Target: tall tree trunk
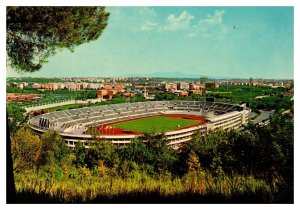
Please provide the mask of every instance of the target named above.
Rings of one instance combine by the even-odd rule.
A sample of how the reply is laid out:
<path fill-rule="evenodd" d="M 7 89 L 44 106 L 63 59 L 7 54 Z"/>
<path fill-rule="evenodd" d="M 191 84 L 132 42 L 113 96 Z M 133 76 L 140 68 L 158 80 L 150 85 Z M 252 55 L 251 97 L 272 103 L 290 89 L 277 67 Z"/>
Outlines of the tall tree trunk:
<path fill-rule="evenodd" d="M 13 168 L 13 164 L 11 152 L 11 142 L 10 135 L 8 114 L 6 112 L 6 202 L 9 203 L 16 203 L 16 192 L 14 180 Z"/>

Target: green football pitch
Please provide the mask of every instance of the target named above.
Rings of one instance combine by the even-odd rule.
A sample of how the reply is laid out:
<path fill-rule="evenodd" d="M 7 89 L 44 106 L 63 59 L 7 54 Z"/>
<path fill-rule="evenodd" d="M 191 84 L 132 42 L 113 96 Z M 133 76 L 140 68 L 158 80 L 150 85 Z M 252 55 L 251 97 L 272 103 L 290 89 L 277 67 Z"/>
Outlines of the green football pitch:
<path fill-rule="evenodd" d="M 196 120 L 185 119 L 168 117 L 164 116 L 152 116 L 154 117 L 149 117 L 135 120 L 118 123 L 111 125 L 112 127 L 119 128 L 126 130 L 136 131 L 141 133 L 150 132 L 158 132 L 156 133 L 166 132 L 174 130 L 178 128 L 181 128 L 193 125 L 199 122 Z"/>

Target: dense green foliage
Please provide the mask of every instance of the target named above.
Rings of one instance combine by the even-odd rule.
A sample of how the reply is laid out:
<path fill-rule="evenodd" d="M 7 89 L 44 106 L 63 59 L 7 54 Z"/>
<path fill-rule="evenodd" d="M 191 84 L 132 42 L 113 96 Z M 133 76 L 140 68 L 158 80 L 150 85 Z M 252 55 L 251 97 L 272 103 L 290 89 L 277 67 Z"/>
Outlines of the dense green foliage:
<path fill-rule="evenodd" d="M 214 97 L 218 101 L 229 101 L 237 103 L 246 103 L 249 108 L 256 109 L 278 109 L 289 107 L 294 102 L 290 100 L 290 97 L 284 97 L 283 95 L 287 90 L 283 88 L 260 87 L 256 86 L 240 86 L 222 85 L 217 89 L 210 89 L 211 93 L 207 94 L 207 97 Z M 267 96 L 261 99 L 256 99 L 257 96 Z"/>
<path fill-rule="evenodd" d="M 43 63 L 47 62 L 47 58 L 55 53 L 57 49 L 66 48 L 72 50 L 77 46 L 90 41 L 95 40 L 99 37 L 106 26 L 109 14 L 106 12 L 104 7 L 15 7 L 11 6 L 6 9 L 7 22 L 6 20 L 7 38 L 7 48 L 8 64 L 15 69 L 19 71 L 32 72 L 39 70 L 42 66 Z"/>
<path fill-rule="evenodd" d="M 9 118 L 15 118 L 13 119 L 17 122 L 22 122 L 24 119 L 23 113 L 25 110 L 21 108 L 16 104 L 12 103 L 7 103 L 7 111 Z"/>
<path fill-rule="evenodd" d="M 283 109 L 288 109 L 293 106 L 293 102 L 290 97 L 285 97 L 283 93 L 286 93 L 287 89 L 281 88 L 261 87 L 251 86 L 241 86 L 225 85 L 221 85 L 220 88 L 215 89 L 205 88 L 205 90 L 209 91 L 208 94 L 203 94 L 203 96 L 194 94 L 187 96 L 178 96 L 173 93 L 159 93 L 155 95 L 155 100 L 193 100 L 204 101 L 208 99 L 212 99 L 217 102 L 223 102 L 236 104 L 241 103 L 246 103 L 246 105 L 252 109 L 274 109 L 278 112 Z M 257 96 L 267 96 L 260 99 L 256 99 Z"/>
<path fill-rule="evenodd" d="M 193 93 L 187 96 L 177 96 L 177 95 L 173 93 L 169 93 L 165 92 L 166 93 L 159 93 L 155 95 L 155 100 L 159 101 L 164 100 L 194 100 L 201 101 L 206 99 L 202 96 L 198 94 L 193 94 Z"/>
<path fill-rule="evenodd" d="M 80 141 L 76 143 L 74 151 L 75 156 L 75 160 L 73 161 L 76 167 L 83 167 L 85 164 L 85 159 L 86 155 L 85 152 L 86 154 L 85 148 L 82 143 L 81 141 Z"/>
<path fill-rule="evenodd" d="M 291 161 L 293 154 L 293 120 L 286 116 L 279 115 L 275 115 L 268 126 L 264 127 L 249 126 L 242 132 L 235 131 L 227 132 L 220 130 L 213 132 L 206 136 L 196 135 L 192 141 L 188 143 L 184 149 L 187 154 L 193 151 L 197 154 L 202 167 L 216 173 L 234 173 L 243 174 L 262 175 L 264 172 L 266 176 L 275 171 L 280 171 L 287 163 L 291 165 Z"/>
<path fill-rule="evenodd" d="M 155 95 L 155 100 L 159 101 L 166 100 L 174 100 L 178 99 L 178 96 L 176 94 L 172 93 L 160 93 Z"/>
<path fill-rule="evenodd" d="M 27 118 L 22 114 L 26 111 L 17 104 L 13 103 L 7 103 L 6 108 L 7 113 L 8 117 L 8 123 L 10 132 L 14 133 L 14 132 L 18 130 L 19 126 L 20 125 L 25 122 Z"/>
<path fill-rule="evenodd" d="M 133 140 L 129 147 L 119 148 L 101 139 L 95 140 L 95 144 L 88 149 L 84 148 L 80 141 L 72 152 L 65 147 L 61 138 L 54 132 L 43 134 L 40 138 L 23 129 L 12 135 L 12 139 L 16 139 L 23 135 L 27 137 L 22 141 L 14 141 L 21 146 L 12 147 L 15 164 L 20 162 L 20 149 L 25 155 L 29 147 L 23 147 L 24 142 L 35 142 L 36 147 L 23 161 L 34 160 L 31 164 L 15 170 L 16 184 L 18 192 L 23 196 L 32 193 L 31 202 L 116 202 L 120 201 L 133 203 L 146 201 L 151 202 L 165 202 L 169 201 L 182 203 L 191 202 L 225 203 L 230 202 L 263 203 L 276 202 L 293 203 L 293 185 L 294 181 L 293 172 L 294 165 L 293 158 L 293 113 L 286 115 L 277 114 L 272 117 L 269 124 L 264 127 L 249 125 L 244 131 L 237 131 L 225 132 L 221 130 L 213 132 L 205 136 L 195 134 L 194 138 L 182 148 L 181 152 L 177 152 L 167 146 L 164 136 L 148 133 L 138 139 Z M 33 200 L 34 196 L 41 201 Z M 149 195 L 152 200 L 147 201 Z"/>
<path fill-rule="evenodd" d="M 59 82 L 64 82 L 66 81 L 59 78 L 53 78 L 37 77 L 25 77 L 15 78 L 7 77 L 6 80 L 7 83 L 15 82 L 19 83 L 21 82 L 32 83 L 36 83 L 40 84 L 44 83 Z"/>
<path fill-rule="evenodd" d="M 289 109 L 293 106 L 293 100 L 291 100 L 291 97 L 275 96 L 269 96 L 271 97 L 266 97 L 262 99 L 255 100 L 251 100 L 250 103 L 251 107 L 257 109 L 274 109 L 277 111 L 275 112 L 280 112 L 280 110 L 284 110 Z"/>
<path fill-rule="evenodd" d="M 123 96 L 119 93 L 115 95 L 114 95 L 111 100 L 107 100 L 99 102 L 89 104 L 89 106 L 92 106 L 107 105 L 111 104 L 126 103 L 141 102 L 145 101 L 144 97 L 136 95 L 136 96 L 129 98 Z"/>
<path fill-rule="evenodd" d="M 96 90 L 87 90 L 85 91 L 80 91 L 76 98 L 74 99 L 78 100 L 82 100 L 93 99 L 97 98 Z"/>
<path fill-rule="evenodd" d="M 69 151 L 63 139 L 62 138 L 57 132 L 53 131 L 48 132 L 41 135 L 41 140 L 42 144 L 41 153 L 38 163 L 38 166 L 43 166 L 47 165 L 56 164 L 60 167 L 64 163 L 69 153 Z"/>
<path fill-rule="evenodd" d="M 39 137 L 35 135 L 27 128 L 22 127 L 22 128 L 17 131 L 16 132 L 11 139 L 12 143 L 11 142 L 12 152 L 12 157 L 14 161 L 13 166 L 14 171 L 18 172 L 36 165 L 38 160 L 40 156 L 42 142 L 40 141 Z"/>
<path fill-rule="evenodd" d="M 7 87 L 6 89 L 6 93 L 15 93 L 30 94 L 41 94 L 44 92 L 42 91 L 41 91 L 37 89 L 33 88 L 29 88 L 27 87 L 23 89 L 20 89 L 16 87 Z"/>
<path fill-rule="evenodd" d="M 163 116 L 153 116 L 151 117 L 150 117 L 123 122 L 113 124 L 112 127 L 121 128 L 126 130 L 130 130 L 135 131 L 142 133 L 151 132 L 158 132 L 156 133 L 166 132 L 178 129 L 178 128 L 182 128 L 196 124 L 199 121 L 187 119 L 175 118 Z"/>
<path fill-rule="evenodd" d="M 283 94 L 286 90 L 283 88 L 277 88 L 265 87 L 257 86 L 229 85 L 220 85 L 220 87 L 216 89 L 205 88 L 210 91 L 214 94 L 218 94 L 220 92 L 221 95 L 223 91 L 225 96 L 226 94 L 227 96 L 226 92 L 231 92 L 233 97 L 233 98 L 238 97 L 245 98 L 245 99 L 249 98 L 253 98 L 257 96 L 264 95 Z"/>
<path fill-rule="evenodd" d="M 235 131 L 227 132 L 221 131 L 216 131 L 206 136 L 196 135 L 193 140 L 186 145 L 183 154 L 190 154 L 192 151 L 196 154 L 203 169 L 208 170 L 215 175 L 220 176 L 232 174 L 248 175 L 263 179 L 271 188 L 275 193 L 280 189 L 290 193 L 293 191 L 293 150 L 294 136 L 293 117 L 285 115 L 273 115 L 268 125 L 264 127 L 250 125 L 242 132 Z M 182 160 L 188 160 L 187 155 Z M 187 164 L 184 171 L 188 170 Z M 181 161 L 184 163 L 187 161 Z"/>
<path fill-rule="evenodd" d="M 62 106 L 54 107 L 47 109 L 47 111 L 51 112 L 65 110 L 79 108 L 81 108 L 85 105 L 77 104 L 71 104 Z"/>

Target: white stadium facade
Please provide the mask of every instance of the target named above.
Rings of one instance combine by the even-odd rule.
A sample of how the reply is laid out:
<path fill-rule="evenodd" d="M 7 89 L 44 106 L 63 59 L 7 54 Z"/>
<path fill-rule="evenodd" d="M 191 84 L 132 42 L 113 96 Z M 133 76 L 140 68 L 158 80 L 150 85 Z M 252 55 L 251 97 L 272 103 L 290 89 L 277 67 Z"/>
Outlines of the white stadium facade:
<path fill-rule="evenodd" d="M 43 114 L 32 118 L 28 121 L 28 125 L 34 130 L 38 132 L 46 132 L 50 130 L 55 130 L 63 137 L 68 147 L 74 148 L 77 141 L 81 141 L 87 149 L 93 142 L 95 136 L 87 134 L 87 128 L 99 126 L 109 123 L 116 122 L 150 116 L 165 114 L 185 114 L 205 117 L 207 123 L 177 130 L 171 131 L 165 133 L 167 144 L 171 147 L 177 149 L 183 143 L 191 140 L 194 133 L 199 132 L 206 135 L 210 130 L 221 129 L 227 130 L 236 129 L 246 124 L 251 110 L 244 105 L 236 105 L 216 102 L 196 101 L 148 101 L 143 102 L 116 104 L 81 108 L 54 112 Z M 119 146 L 125 146 L 131 143 L 131 140 L 139 135 L 128 134 L 114 135 L 104 135 L 100 134 L 95 138 L 103 139 Z"/>

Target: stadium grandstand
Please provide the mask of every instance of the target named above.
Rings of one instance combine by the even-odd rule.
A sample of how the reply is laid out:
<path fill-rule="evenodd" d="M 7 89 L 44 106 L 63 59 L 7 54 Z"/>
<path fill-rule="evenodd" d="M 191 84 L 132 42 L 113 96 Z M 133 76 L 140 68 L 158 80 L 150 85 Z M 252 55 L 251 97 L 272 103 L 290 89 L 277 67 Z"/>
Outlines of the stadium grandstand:
<path fill-rule="evenodd" d="M 75 147 L 76 142 L 82 141 L 84 146 L 88 148 L 93 142 L 95 138 L 107 140 L 119 146 L 125 146 L 131 143 L 131 140 L 142 134 L 134 131 L 122 130 L 115 128 L 114 124 L 119 122 L 130 121 L 153 116 L 167 115 L 180 116 L 186 120 L 188 117 L 181 116 L 194 116 L 204 120 L 191 126 L 181 127 L 165 132 L 166 139 L 168 145 L 174 148 L 178 148 L 183 143 L 191 140 L 194 133 L 199 131 L 203 134 L 215 129 L 222 129 L 226 130 L 239 128 L 248 122 L 250 110 L 245 106 L 214 102 L 194 101 L 149 101 L 147 102 L 126 103 L 120 104 L 104 105 L 92 107 L 88 107 L 54 112 L 44 114 L 31 118 L 28 122 L 29 126 L 34 130 L 38 132 L 45 132 L 51 130 L 57 131 L 65 140 L 68 147 Z M 96 137 L 88 132 L 93 127 L 98 130 Z"/>

